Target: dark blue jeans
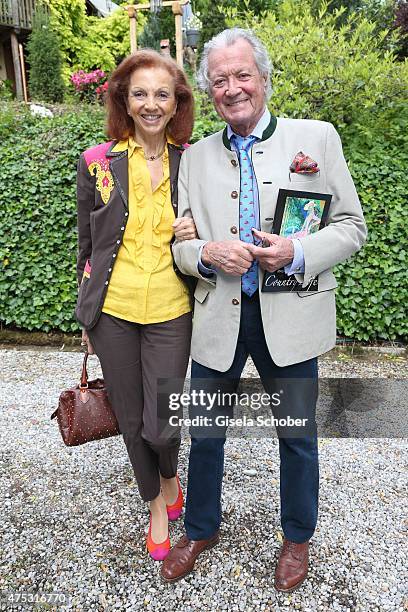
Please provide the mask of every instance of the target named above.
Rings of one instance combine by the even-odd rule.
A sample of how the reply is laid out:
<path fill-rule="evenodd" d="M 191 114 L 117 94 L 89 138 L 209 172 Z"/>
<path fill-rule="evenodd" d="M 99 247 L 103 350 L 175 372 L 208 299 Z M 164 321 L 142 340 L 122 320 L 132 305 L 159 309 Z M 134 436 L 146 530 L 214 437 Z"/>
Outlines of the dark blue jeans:
<path fill-rule="evenodd" d="M 285 367 L 279 367 L 272 360 L 265 341 L 258 293 L 250 299 L 242 293 L 240 330 L 234 360 L 228 371 L 222 373 L 192 361 L 191 388 L 199 391 L 204 382 L 196 379 L 212 379 L 217 381 L 217 389 L 225 383 L 225 390 L 232 391 L 236 386 L 249 355 L 251 355 L 265 389 L 269 393 L 273 378 L 314 379 L 316 386 L 316 394 L 305 399 L 302 385 L 291 384 L 291 401 L 303 406 L 301 410 L 314 422 L 317 392 L 317 358 Z M 281 523 L 285 538 L 302 544 L 312 537 L 317 523 L 319 476 L 317 430 L 311 436 L 293 438 L 279 437 L 280 470 Z M 189 463 L 185 523 L 187 536 L 193 540 L 208 539 L 219 529 L 222 517 L 221 496 L 224 460 L 225 429 L 221 428 L 216 437 L 204 437 L 191 431 L 191 447 Z"/>

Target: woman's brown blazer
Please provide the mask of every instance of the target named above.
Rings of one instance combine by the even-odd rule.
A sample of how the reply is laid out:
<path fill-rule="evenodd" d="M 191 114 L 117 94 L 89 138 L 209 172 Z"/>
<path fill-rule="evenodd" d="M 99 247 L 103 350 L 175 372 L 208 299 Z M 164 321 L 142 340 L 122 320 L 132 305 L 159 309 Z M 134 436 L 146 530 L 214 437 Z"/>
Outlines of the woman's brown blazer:
<path fill-rule="evenodd" d="M 122 242 L 129 215 L 128 208 L 128 162 L 127 151 L 113 152 L 116 140 L 93 147 L 84 152 L 79 159 L 77 177 L 78 252 L 77 267 L 77 275 L 79 291 L 75 315 L 82 328 L 91 329 L 99 319 L 117 255 Z M 168 144 L 169 154 L 171 197 L 172 204 L 177 218 L 178 198 L 177 184 L 179 165 L 183 147 Z"/>

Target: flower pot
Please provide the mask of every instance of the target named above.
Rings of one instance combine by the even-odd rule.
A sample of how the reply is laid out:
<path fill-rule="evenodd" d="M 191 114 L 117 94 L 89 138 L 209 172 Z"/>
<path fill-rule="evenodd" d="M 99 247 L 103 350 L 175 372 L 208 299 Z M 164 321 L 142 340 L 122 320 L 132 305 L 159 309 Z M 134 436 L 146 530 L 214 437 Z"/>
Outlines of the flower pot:
<path fill-rule="evenodd" d="M 200 39 L 201 32 L 200 30 L 192 29 L 187 29 L 186 32 L 186 42 L 187 46 L 196 47 L 198 46 Z"/>

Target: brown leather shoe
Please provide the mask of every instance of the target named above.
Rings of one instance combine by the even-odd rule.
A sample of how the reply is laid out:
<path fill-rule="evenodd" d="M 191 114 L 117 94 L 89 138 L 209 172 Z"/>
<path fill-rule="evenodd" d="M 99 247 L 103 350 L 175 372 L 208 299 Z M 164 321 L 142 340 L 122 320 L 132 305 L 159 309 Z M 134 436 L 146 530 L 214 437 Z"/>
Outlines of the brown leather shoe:
<path fill-rule="evenodd" d="M 181 579 L 187 575 L 193 570 L 195 562 L 200 553 L 213 547 L 219 542 L 219 532 L 216 532 L 210 539 L 204 540 L 190 540 L 184 535 L 170 551 L 170 552 L 162 564 L 161 571 L 161 577 L 167 582 L 174 582 Z"/>
<path fill-rule="evenodd" d="M 300 544 L 284 539 L 275 573 L 275 581 L 274 586 L 278 591 L 291 592 L 300 586 L 307 576 L 308 570 L 308 556 L 309 542 L 302 543 Z"/>

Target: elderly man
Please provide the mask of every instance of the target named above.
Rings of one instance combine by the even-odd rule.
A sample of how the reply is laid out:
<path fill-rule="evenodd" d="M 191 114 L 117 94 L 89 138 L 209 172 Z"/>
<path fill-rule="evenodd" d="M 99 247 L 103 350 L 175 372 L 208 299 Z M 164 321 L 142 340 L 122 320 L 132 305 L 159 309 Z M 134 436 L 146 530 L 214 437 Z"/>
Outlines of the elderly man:
<path fill-rule="evenodd" d="M 272 116 L 266 106 L 270 90 L 270 64 L 265 48 L 250 31 L 236 28 L 223 31 L 205 45 L 199 73 L 200 84 L 212 97 L 217 112 L 226 123 L 225 129 L 191 146 L 183 155 L 179 177 L 179 216 L 193 215 L 199 239 L 175 242 L 174 253 L 176 263 L 183 273 L 197 277 L 192 345 L 192 388 L 199 388 L 204 378 L 211 384 L 229 380 L 235 389 L 247 359 L 251 355 L 265 388 L 271 388 L 270 379 L 295 379 L 291 386 L 291 401 L 315 423 L 316 394 L 306 397 L 301 379 L 317 380 L 317 356 L 335 346 L 336 332 L 334 289 L 337 285 L 331 268 L 357 251 L 365 240 L 366 230 L 358 197 L 344 158 L 339 137 L 332 125 L 322 121 L 282 119 Z M 316 429 L 312 434 L 302 437 L 279 436 L 281 517 L 284 540 L 275 574 L 275 589 L 289 591 L 298 587 L 306 577 L 308 568 L 308 543 L 316 528 L 318 505 L 318 450 Z M 199 553 L 218 544 L 221 519 L 221 491 L 223 471 L 225 431 L 217 437 L 201 435 L 192 430 L 185 523 L 186 533 L 171 551 L 162 566 L 162 577 L 171 583 L 191 572 Z M 332 199 L 326 226 L 319 231 L 292 240 L 273 233 L 272 222 L 280 188 L 330 194 Z M 261 290 L 264 271 L 274 271 L 283 268 L 305 287 L 317 276 L 318 290 L 310 292 L 265 292 Z M 318 164 L 320 172 L 307 174 L 290 173 L 291 162 L 301 150 Z M 262 239 L 264 247 L 255 245 Z"/>

